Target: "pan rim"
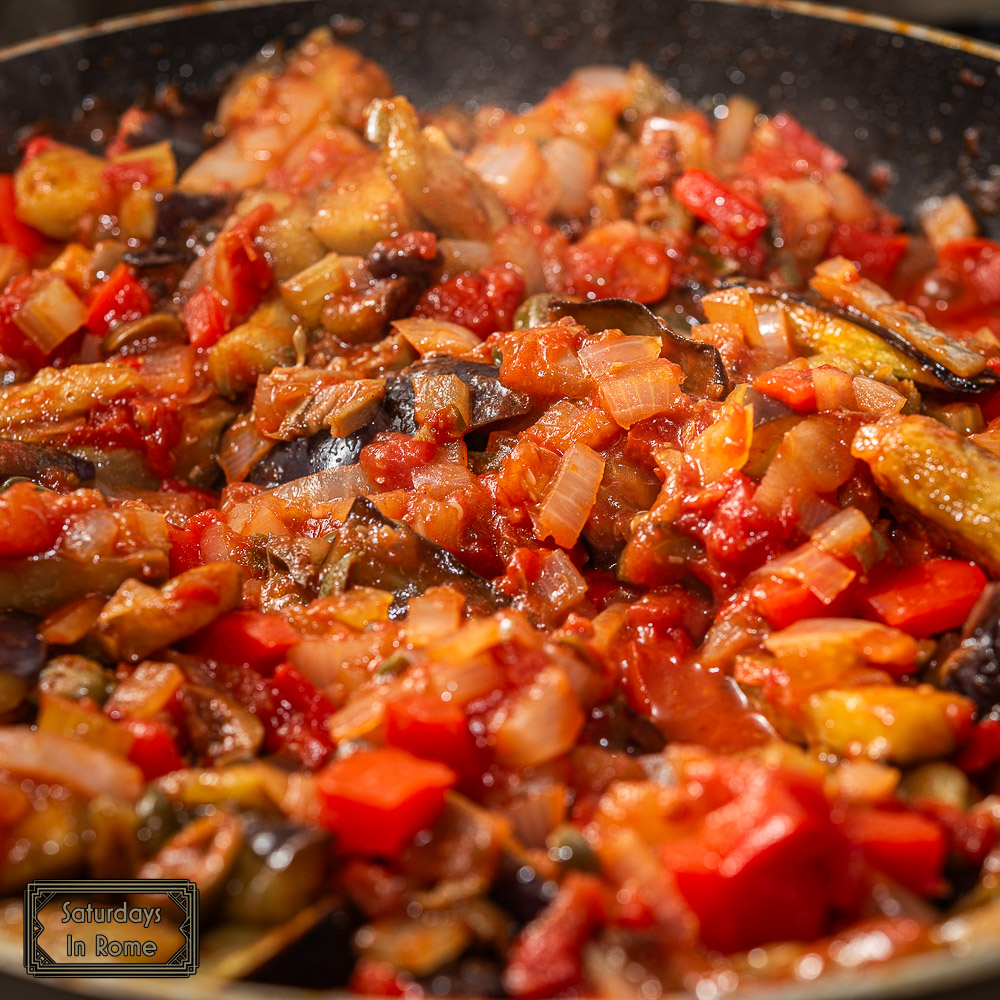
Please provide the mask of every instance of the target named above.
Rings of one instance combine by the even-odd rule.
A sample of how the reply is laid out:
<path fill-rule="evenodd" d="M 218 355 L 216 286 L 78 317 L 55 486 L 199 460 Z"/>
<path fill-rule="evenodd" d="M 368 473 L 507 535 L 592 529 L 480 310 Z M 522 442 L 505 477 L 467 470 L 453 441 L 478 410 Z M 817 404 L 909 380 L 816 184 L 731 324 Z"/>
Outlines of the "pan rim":
<path fill-rule="evenodd" d="M 807 0 L 700 0 L 704 2 L 755 8 L 780 16 L 786 13 L 889 33 L 979 57 L 1000 64 L 1000 46 L 920 23 L 855 10 L 848 7 Z M 177 18 L 191 18 L 247 9 L 264 5 L 261 0 L 201 0 L 201 2 L 166 5 L 149 11 L 112 17 L 55 32 L 33 39 L 0 48 L 0 63 L 56 47 L 142 26 L 161 24 Z M 294 4 L 302 0 L 267 0 L 267 6 Z"/>

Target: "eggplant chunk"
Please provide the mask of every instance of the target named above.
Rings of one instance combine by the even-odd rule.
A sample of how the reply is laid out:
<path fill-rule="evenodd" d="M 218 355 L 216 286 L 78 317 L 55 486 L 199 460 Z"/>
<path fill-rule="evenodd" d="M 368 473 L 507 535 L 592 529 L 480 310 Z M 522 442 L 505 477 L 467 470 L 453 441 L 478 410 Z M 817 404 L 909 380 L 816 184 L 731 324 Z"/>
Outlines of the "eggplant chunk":
<path fill-rule="evenodd" d="M 991 582 L 986 588 L 973 609 L 963 630 L 961 643 L 945 660 L 942 671 L 942 679 L 945 687 L 971 698 L 975 703 L 978 715 L 982 717 L 1000 709 L 1000 585 Z"/>
<path fill-rule="evenodd" d="M 932 527 L 958 551 L 980 562 L 994 575 L 1000 574 L 1000 458 L 970 442 L 932 418 L 918 415 L 885 418 L 859 429 L 852 445 L 852 453 L 870 466 L 877 485 L 888 497 Z"/>
<path fill-rule="evenodd" d="M 996 390 L 998 383 L 997 377 L 977 354 L 908 313 L 867 313 L 849 305 L 840 305 L 813 292 L 782 289 L 763 283 L 739 278 L 724 282 L 723 287 L 742 286 L 749 291 L 757 309 L 780 308 L 786 318 L 792 338 L 800 349 L 822 354 L 842 354 L 854 359 L 871 371 L 887 364 L 896 378 L 911 379 L 924 387 L 973 394 Z"/>
<path fill-rule="evenodd" d="M 341 567 L 346 567 L 347 585 L 374 587 L 392 592 L 394 596 L 389 617 L 400 617 L 406 613 L 408 600 L 425 592 L 429 587 L 447 585 L 454 587 L 465 596 L 471 611 L 477 614 L 489 614 L 508 603 L 485 580 L 465 567 L 448 551 L 403 524 L 384 517 L 373 503 L 365 497 L 357 497 L 347 517 L 338 530 L 325 565 L 330 573 L 342 572 Z"/>
<path fill-rule="evenodd" d="M 84 483 L 92 482 L 95 476 L 95 468 L 92 462 L 59 449 L 38 444 L 17 441 L 0 438 L 0 481 L 13 477 L 22 477 L 44 486 L 66 490 L 75 488 Z"/>
<path fill-rule="evenodd" d="M 499 366 L 440 356 L 423 360 L 385 379 L 385 394 L 379 409 L 370 423 L 343 437 L 334 437 L 325 429 L 310 437 L 279 443 L 255 465 L 248 477 L 251 483 L 268 489 L 333 467 L 357 463 L 362 449 L 380 430 L 414 434 L 418 430 L 414 413 L 415 403 L 413 378 L 427 375 L 450 374 L 459 378 L 470 390 L 471 418 L 467 430 L 471 431 L 523 416 L 531 410 L 531 404 L 527 397 L 503 385 L 499 377 Z"/>
<path fill-rule="evenodd" d="M 46 643 L 37 633 L 38 622 L 36 618 L 17 612 L 0 612 L 0 716 L 17 708 L 38 679 L 45 663 L 47 648 Z"/>
<path fill-rule="evenodd" d="M 548 304 L 549 320 L 571 317 L 594 334 L 610 329 L 619 329 L 629 335 L 658 337 L 663 343 L 662 356 L 680 366 L 684 373 L 683 387 L 686 392 L 715 399 L 723 399 L 729 391 L 728 377 L 720 354 L 714 346 L 696 341 L 678 333 L 643 305 L 626 299 L 607 299 L 585 302 L 576 302 L 555 299 Z"/>

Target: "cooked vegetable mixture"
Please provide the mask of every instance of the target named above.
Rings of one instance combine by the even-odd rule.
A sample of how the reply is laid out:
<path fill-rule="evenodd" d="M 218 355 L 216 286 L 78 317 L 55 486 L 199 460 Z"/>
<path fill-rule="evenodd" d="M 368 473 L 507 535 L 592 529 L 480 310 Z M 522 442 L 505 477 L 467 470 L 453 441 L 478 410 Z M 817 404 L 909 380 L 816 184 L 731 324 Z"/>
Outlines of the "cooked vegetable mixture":
<path fill-rule="evenodd" d="M 844 158 L 794 120 L 735 95 L 709 118 L 642 66 L 583 69 L 531 109 L 417 112 L 378 67 L 321 32 L 242 71 L 203 130 L 172 92 L 123 114 L 100 156 L 36 132 L 13 175 L 0 177 L 0 889 L 13 898 L 39 877 L 191 877 L 201 887 L 204 971 L 232 978 L 341 987 L 366 994 L 501 996 L 723 994 L 755 981 L 815 975 L 1000 938 L 1000 421 L 1000 253 L 956 194 L 921 205 L 909 234 L 845 170 Z"/>

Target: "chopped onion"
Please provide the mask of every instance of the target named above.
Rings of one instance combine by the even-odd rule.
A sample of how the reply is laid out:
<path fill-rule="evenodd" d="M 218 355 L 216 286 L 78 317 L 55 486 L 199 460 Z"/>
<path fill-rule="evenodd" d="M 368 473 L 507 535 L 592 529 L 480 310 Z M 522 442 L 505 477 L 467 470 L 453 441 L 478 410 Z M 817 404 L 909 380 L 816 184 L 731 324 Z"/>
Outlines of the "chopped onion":
<path fill-rule="evenodd" d="M 474 474 L 464 465 L 447 462 L 445 463 L 434 463 L 414 469 L 411 475 L 414 489 L 419 490 L 438 500 L 443 500 L 456 491 L 478 485 L 478 481 Z"/>
<path fill-rule="evenodd" d="M 521 216 L 545 218 L 552 213 L 560 196 L 560 185 L 535 143 L 525 139 L 512 142 L 481 147 L 471 153 L 468 163 L 484 181 L 500 194 L 504 201 Z"/>
<path fill-rule="evenodd" d="M 489 243 L 475 240 L 443 238 L 438 241 L 437 245 L 443 261 L 444 272 L 452 274 L 464 271 L 477 271 L 494 263 L 493 251 Z M 411 319 L 404 322 L 413 322 Z"/>
<path fill-rule="evenodd" d="M 666 411 L 674 404 L 680 393 L 676 367 L 666 360 L 657 358 L 615 368 L 613 372 L 599 382 L 599 389 L 602 401 L 608 412 L 623 429 L 629 429 L 633 424 Z"/>
<path fill-rule="evenodd" d="M 271 491 L 275 497 L 301 508 L 307 509 L 316 504 L 364 495 L 371 489 L 371 485 L 359 464 L 334 467 L 309 475 L 282 485 Z"/>
<path fill-rule="evenodd" d="M 581 363 L 591 377 L 598 380 L 609 376 L 617 365 L 629 365 L 636 362 L 659 358 L 663 344 L 659 338 L 648 336 L 627 336 L 616 331 L 609 331 L 599 337 L 587 341 L 578 352 Z"/>
<path fill-rule="evenodd" d="M 513 692 L 508 702 L 498 711 L 493 724 L 496 754 L 501 761 L 511 766 L 524 767 L 539 766 L 569 751 L 573 746 L 584 722 L 583 713 L 564 672 L 559 667 L 547 666 L 537 676 L 531 685 Z"/>
<path fill-rule="evenodd" d="M 222 437 L 217 458 L 228 483 L 242 482 L 256 463 L 268 453 L 274 445 L 273 441 L 265 438 L 257 432 L 255 420 L 248 414 L 239 417 L 227 428 Z"/>
<path fill-rule="evenodd" d="M 147 387 L 152 393 L 166 397 L 185 395 L 193 389 L 195 378 L 195 349 L 189 345 L 175 345 L 146 353 L 142 355 L 141 375 Z"/>
<path fill-rule="evenodd" d="M 497 616 L 473 620 L 467 623 L 461 630 L 436 642 L 430 647 L 429 654 L 431 660 L 444 662 L 461 660 L 466 657 L 474 657 L 490 649 L 504 641 L 503 626 L 505 620 Z"/>
<path fill-rule="evenodd" d="M 873 413 L 879 416 L 890 416 L 899 413 L 905 405 L 907 399 L 900 393 L 891 387 L 873 379 L 863 376 L 858 376 L 853 379 L 853 390 L 858 408 L 865 412 Z"/>
<path fill-rule="evenodd" d="M 874 207 L 871 200 L 857 181 L 848 174 L 841 171 L 835 171 L 827 175 L 822 182 L 830 196 L 830 212 L 835 221 L 842 223 L 862 223 L 872 217 Z"/>
<path fill-rule="evenodd" d="M 738 94 L 730 97 L 726 105 L 727 116 L 718 121 L 716 129 L 716 155 L 720 160 L 734 161 L 740 158 L 746 150 L 749 139 L 755 125 L 755 119 L 760 110 L 759 104 L 744 96 Z"/>
<path fill-rule="evenodd" d="M 755 503 L 765 514 L 776 515 L 788 501 L 796 510 L 803 496 L 809 493 L 824 493 L 837 488 L 849 478 L 855 466 L 849 443 L 843 439 L 843 430 L 836 419 L 819 415 L 802 421 L 786 433 L 755 494 Z"/>
<path fill-rule="evenodd" d="M 140 769 L 122 757 L 96 746 L 59 734 L 26 726 L 0 726 L 0 769 L 44 783 L 59 784 L 91 798 L 104 794 L 135 802 L 142 793 L 145 784 Z"/>
<path fill-rule="evenodd" d="M 409 599 L 406 621 L 406 633 L 408 641 L 415 646 L 422 648 L 434 641 L 457 631 L 460 627 L 462 611 L 465 604 L 465 598 L 456 590 L 448 586 L 430 587 L 425 593 Z"/>
<path fill-rule="evenodd" d="M 781 307 L 762 307 L 756 312 L 761 345 L 776 363 L 781 363 L 792 357 L 794 353 L 791 334 L 788 324 L 787 314 Z"/>
<path fill-rule="evenodd" d="M 812 593 L 825 604 L 829 604 L 851 584 L 857 574 L 838 559 L 830 555 L 811 542 L 807 542 L 792 552 L 769 561 L 756 572 L 761 575 L 798 580 L 806 585 Z"/>
<path fill-rule="evenodd" d="M 519 843 L 529 848 L 544 849 L 548 836 L 565 820 L 567 805 L 567 787 L 561 783 L 553 783 L 537 788 L 524 788 L 505 811 L 512 824 L 512 830 Z"/>
<path fill-rule="evenodd" d="M 812 542 L 828 553 L 841 558 L 854 553 L 859 548 L 871 539 L 872 527 L 866 516 L 855 507 L 849 507 L 839 512 L 824 522 L 810 534 Z"/>
<path fill-rule="evenodd" d="M 63 549 L 74 558 L 82 562 L 96 561 L 102 556 L 110 553 L 119 532 L 119 525 L 113 511 L 97 509 L 83 513 L 72 520 L 63 533 L 62 542 Z"/>
<path fill-rule="evenodd" d="M 593 65 L 577 69 L 571 76 L 569 82 L 596 99 L 602 96 L 618 98 L 624 101 L 629 89 L 629 72 L 621 67 L 610 65 Z"/>
<path fill-rule="evenodd" d="M 571 138 L 564 136 L 557 136 L 542 143 L 541 153 L 559 186 L 559 194 L 554 208 L 556 212 L 568 216 L 578 216 L 587 213 L 590 207 L 589 194 L 591 188 L 597 180 L 599 164 L 597 153 L 591 148 Z"/>
<path fill-rule="evenodd" d="M 49 275 L 44 281 L 34 290 L 13 316 L 15 324 L 38 348 L 41 352 L 47 355 L 83 326 L 87 313 L 84 305 L 61 276 Z"/>
<path fill-rule="evenodd" d="M 480 338 L 463 326 L 443 320 L 418 318 L 407 318 L 393 321 L 393 326 L 422 357 L 442 354 L 460 356 L 477 347 L 481 342 Z"/>
<path fill-rule="evenodd" d="M 802 496 L 798 506 L 799 519 L 798 526 L 801 531 L 811 534 L 817 528 L 829 520 L 839 511 L 836 505 L 818 496 L 814 493 L 808 492 Z"/>
<path fill-rule="evenodd" d="M 747 289 L 738 287 L 719 289 L 704 296 L 701 301 L 706 316 L 711 323 L 736 324 L 742 327 L 746 342 L 753 347 L 764 347 L 752 298 Z"/>
<path fill-rule="evenodd" d="M 503 687 L 503 675 L 491 656 L 484 652 L 464 659 L 430 662 L 427 667 L 427 692 L 442 696 L 446 694 L 453 703 L 463 705 L 488 696 Z"/>
<path fill-rule="evenodd" d="M 30 270 L 30 264 L 27 257 L 10 244 L 0 243 L 0 291 L 4 290 L 12 277 L 25 273 Z"/>
<path fill-rule="evenodd" d="M 546 291 L 546 281 L 537 238 L 528 225 L 514 224 L 501 230 L 494 239 L 494 255 L 496 263 L 509 263 L 520 272 L 525 282 L 525 291 L 528 296 Z"/>
<path fill-rule="evenodd" d="M 741 469 L 749 459 L 753 434 L 753 408 L 727 402 L 722 408 L 718 416 L 691 444 L 688 452 L 698 462 L 704 484 L 713 483 L 729 472 Z"/>
<path fill-rule="evenodd" d="M 469 387 L 454 374 L 416 375 L 412 380 L 414 395 L 414 417 L 418 424 L 423 424 L 436 410 L 451 409 L 461 431 L 467 428 L 471 422 L 471 397 Z"/>
<path fill-rule="evenodd" d="M 560 615 L 581 601 L 586 594 L 587 583 L 563 550 L 559 549 L 546 556 L 537 580 L 534 585 L 534 590 L 546 603 L 555 615 Z"/>
<path fill-rule="evenodd" d="M 816 397 L 817 411 L 853 410 L 857 405 L 851 375 L 830 365 L 821 365 L 811 370 Z"/>
<path fill-rule="evenodd" d="M 366 738 L 384 722 L 388 692 L 385 687 L 363 692 L 355 697 L 345 706 L 329 717 L 329 728 L 332 739 L 337 743 Z"/>
<path fill-rule="evenodd" d="M 537 532 L 542 539 L 551 536 L 562 548 L 572 548 L 576 543 L 594 505 L 604 471 L 605 460 L 603 456 L 584 445 L 575 442 L 562 457 L 554 477 L 547 490 L 539 511 L 537 523 Z"/>
<path fill-rule="evenodd" d="M 970 210 L 960 195 L 953 193 L 944 197 L 927 199 L 917 208 L 916 213 L 920 225 L 936 252 L 953 241 L 974 237 L 978 234 L 978 225 Z"/>

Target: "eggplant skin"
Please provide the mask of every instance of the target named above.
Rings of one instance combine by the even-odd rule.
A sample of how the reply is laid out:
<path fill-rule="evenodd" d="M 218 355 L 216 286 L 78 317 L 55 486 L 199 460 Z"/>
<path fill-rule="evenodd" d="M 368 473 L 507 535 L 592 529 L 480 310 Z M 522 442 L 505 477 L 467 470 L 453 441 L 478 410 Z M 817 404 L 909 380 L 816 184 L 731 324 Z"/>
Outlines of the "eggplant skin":
<path fill-rule="evenodd" d="M 995 577 L 1000 576 L 1000 459 L 932 418 L 920 415 L 884 418 L 857 431 L 852 447 L 853 456 L 868 462 L 877 485 L 889 498 L 934 530 L 959 552 L 979 562 Z"/>
<path fill-rule="evenodd" d="M 975 703 L 979 718 L 1000 710 L 1000 584 L 991 583 L 986 588 L 973 609 L 963 630 L 961 644 L 946 658 L 942 671 L 943 686 L 971 698 Z"/>

